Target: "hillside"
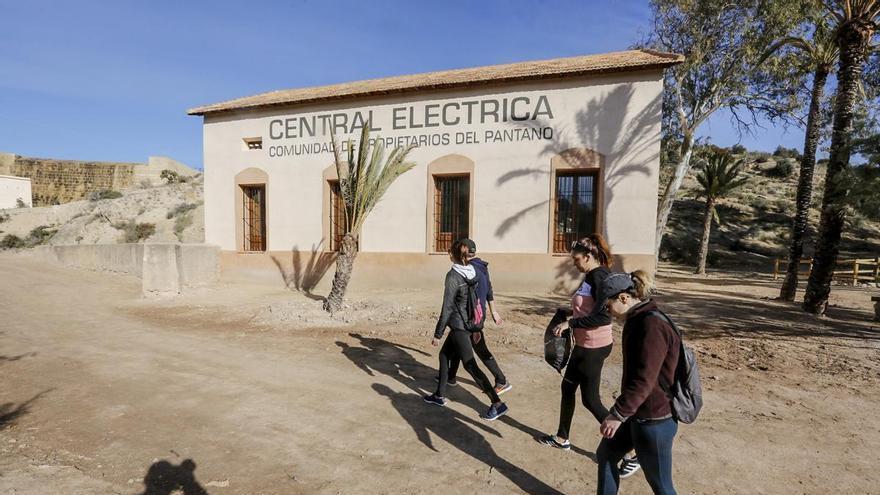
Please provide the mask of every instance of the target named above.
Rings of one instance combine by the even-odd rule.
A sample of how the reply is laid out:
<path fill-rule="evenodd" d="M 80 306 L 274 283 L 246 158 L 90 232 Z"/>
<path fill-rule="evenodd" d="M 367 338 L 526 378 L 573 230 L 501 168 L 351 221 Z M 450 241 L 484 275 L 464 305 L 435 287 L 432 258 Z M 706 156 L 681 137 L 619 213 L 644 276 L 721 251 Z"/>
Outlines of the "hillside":
<path fill-rule="evenodd" d="M 120 191 L 105 191 L 92 195 L 92 199 L 78 201 L 52 206 L 0 210 L 0 248 L 30 247 L 43 244 L 53 245 L 72 244 L 100 244 L 134 242 L 171 242 L 202 243 L 204 237 L 203 177 L 199 175 L 184 182 Z"/>
<path fill-rule="evenodd" d="M 786 258 L 797 186 L 799 163 L 793 162 L 793 170 L 789 176 L 779 176 L 776 162 L 784 160 L 764 154 L 748 153 L 737 157 L 746 159 L 747 184 L 721 201 L 718 210 L 723 225 L 713 225 L 708 263 L 711 268 L 747 268 L 762 271 L 772 270 L 774 258 Z M 669 221 L 669 227 L 661 248 L 661 259 L 691 264 L 695 264 L 705 211 L 704 202 L 696 199 L 698 187 L 693 169 L 683 184 Z M 844 232 L 841 247 L 841 258 L 880 256 L 880 222 L 873 221 L 856 212 L 852 212 Z M 826 170 L 824 165 L 818 165 L 815 174 L 811 213 L 805 245 L 805 257 L 812 257 L 819 221 L 821 198 Z M 665 183 L 666 175 L 660 183 Z"/>

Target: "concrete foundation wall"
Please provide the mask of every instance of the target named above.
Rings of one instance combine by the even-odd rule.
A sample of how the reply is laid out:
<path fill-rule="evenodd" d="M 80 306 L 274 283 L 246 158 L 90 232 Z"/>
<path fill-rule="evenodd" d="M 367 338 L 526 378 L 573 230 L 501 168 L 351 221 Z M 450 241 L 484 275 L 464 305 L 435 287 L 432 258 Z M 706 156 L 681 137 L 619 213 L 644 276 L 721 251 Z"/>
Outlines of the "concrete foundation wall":
<path fill-rule="evenodd" d="M 187 288 L 207 285 L 216 282 L 219 277 L 219 247 L 200 244 L 169 244 L 150 243 L 144 244 L 68 245 L 63 245 L 40 248 L 34 251 L 35 255 L 47 260 L 57 262 L 67 266 L 129 274 L 142 279 L 144 293 L 148 295 L 159 294 L 176 294 Z"/>
<path fill-rule="evenodd" d="M 222 251 L 220 255 L 221 277 L 223 281 L 275 285 L 327 294 L 335 272 L 335 254 L 318 251 L 275 251 L 257 254 Z M 451 265 L 448 255 L 416 253 L 380 253 L 360 252 L 356 258 L 354 271 L 349 287 L 354 290 L 395 289 L 433 289 L 441 287 L 446 273 Z M 489 253 L 480 253 L 480 257 L 489 262 L 492 284 L 496 292 L 542 292 L 571 293 L 584 277 L 576 271 L 568 255 Z M 630 272 L 639 269 L 655 271 L 654 255 L 626 255 L 615 256 L 614 270 Z"/>

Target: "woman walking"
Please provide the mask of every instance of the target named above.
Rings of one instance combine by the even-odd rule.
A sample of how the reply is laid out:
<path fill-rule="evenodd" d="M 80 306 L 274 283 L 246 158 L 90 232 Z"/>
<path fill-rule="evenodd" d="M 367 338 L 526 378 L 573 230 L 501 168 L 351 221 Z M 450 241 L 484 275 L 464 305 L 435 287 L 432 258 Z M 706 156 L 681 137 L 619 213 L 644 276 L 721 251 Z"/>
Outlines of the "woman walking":
<path fill-rule="evenodd" d="M 486 314 L 487 305 L 493 320 L 497 326 L 501 326 L 503 321 L 494 303 L 494 295 L 488 269 L 488 262 L 476 257 L 476 244 L 470 239 L 463 239 L 462 243 L 468 248 L 468 258 L 469 264 L 474 266 L 477 278 L 476 295 L 482 310 L 482 314 Z M 476 354 L 492 374 L 495 381 L 494 390 L 499 395 L 511 390 L 512 386 L 508 381 L 487 345 L 485 333 L 481 330 L 472 334 L 473 348 Z M 447 384 L 453 387 L 456 383 L 456 377 L 460 362 L 459 358 L 453 357 L 450 364 Z"/>
<path fill-rule="evenodd" d="M 482 418 L 489 420 L 494 420 L 507 413 L 508 407 L 501 400 L 486 376 L 478 366 L 474 357 L 471 332 L 467 330 L 464 319 L 472 317 L 467 311 L 469 292 L 475 290 L 477 279 L 475 267 L 468 261 L 468 247 L 461 240 L 454 242 L 450 251 L 450 260 L 454 263 L 446 276 L 443 304 L 432 341 L 432 346 L 438 346 L 447 327 L 450 331 L 440 351 L 439 358 L 440 369 L 438 386 L 435 393 L 424 397 L 424 401 L 439 406 L 446 406 L 445 394 L 448 380 L 450 360 L 455 357 L 459 358 L 465 368 L 483 392 L 489 396 L 492 404 Z"/>
<path fill-rule="evenodd" d="M 653 286 L 652 277 L 642 270 L 631 274 L 615 273 L 605 278 L 601 290 L 607 297 L 607 307 L 614 317 L 625 321 L 622 337 L 623 359 L 623 370 L 620 395 L 599 428 L 603 438 L 597 450 L 598 474 L 598 495 L 609 495 L 618 493 L 619 476 L 617 464 L 627 452 L 634 448 L 653 493 L 661 495 L 675 495 L 672 479 L 672 444 L 678 425 L 672 414 L 670 399 L 665 390 L 674 382 L 681 346 L 680 336 L 660 311 L 656 303 L 648 298 Z"/>
<path fill-rule="evenodd" d="M 565 450 L 571 449 L 569 435 L 576 404 L 576 395 L 579 387 L 583 404 L 600 424 L 608 415 L 608 411 L 603 404 L 600 397 L 601 372 L 605 361 L 611 353 L 613 343 L 611 317 L 605 306 L 607 297 L 602 290 L 602 284 L 611 272 L 610 267 L 613 262 L 612 254 L 606 240 L 599 234 L 594 234 L 573 243 L 571 247 L 571 259 L 578 271 L 585 274 L 584 281 L 571 298 L 572 319 L 557 326 L 554 332 L 557 336 L 570 329 L 573 333 L 574 347 L 562 381 L 559 425 L 556 435 L 549 435 L 539 439 L 542 443 Z M 624 460 L 621 466 L 623 478 L 632 474 L 639 468 L 637 459 L 631 457 Z"/>

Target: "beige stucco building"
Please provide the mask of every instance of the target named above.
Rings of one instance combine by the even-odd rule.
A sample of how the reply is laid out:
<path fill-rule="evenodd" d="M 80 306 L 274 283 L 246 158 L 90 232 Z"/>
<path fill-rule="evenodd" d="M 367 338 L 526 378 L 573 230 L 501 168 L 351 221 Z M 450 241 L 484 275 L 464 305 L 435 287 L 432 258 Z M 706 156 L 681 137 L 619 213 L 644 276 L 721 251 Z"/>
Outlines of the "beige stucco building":
<path fill-rule="evenodd" d="M 367 220 L 361 238 L 352 286 L 389 288 L 438 285 L 450 261 L 443 253 L 453 239 L 466 235 L 476 241 L 480 256 L 492 263 L 493 284 L 511 290 L 553 290 L 569 285 L 573 278 L 566 255 L 571 241 L 596 230 L 606 235 L 621 269 L 652 268 L 658 188 L 663 69 L 681 61 L 678 55 L 637 50 L 597 55 L 439 72 L 268 93 L 195 108 L 188 113 L 204 117 L 206 242 L 221 246 L 224 274 L 309 286 L 332 278 L 332 268 L 325 274 L 339 235 L 335 213 L 339 201 L 334 191 L 335 170 L 329 135 L 333 130 L 338 141 L 357 138 L 363 125 L 371 125 L 373 138 L 381 138 L 387 146 L 417 144 L 410 157 L 418 166 L 397 179 Z"/>
<path fill-rule="evenodd" d="M 0 209 L 15 208 L 22 204 L 27 207 L 32 207 L 32 194 L 31 181 L 29 178 L 12 176 L 0 175 Z"/>

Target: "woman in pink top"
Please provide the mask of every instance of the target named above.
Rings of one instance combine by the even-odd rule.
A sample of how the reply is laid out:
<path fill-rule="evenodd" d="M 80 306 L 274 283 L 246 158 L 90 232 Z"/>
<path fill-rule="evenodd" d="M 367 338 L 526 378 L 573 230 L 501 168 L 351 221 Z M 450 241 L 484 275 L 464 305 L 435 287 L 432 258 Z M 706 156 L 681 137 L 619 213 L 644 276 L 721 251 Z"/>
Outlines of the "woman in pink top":
<path fill-rule="evenodd" d="M 574 347 L 561 384 L 561 394 L 560 418 L 557 434 L 541 437 L 540 442 L 565 450 L 570 450 L 569 432 L 575 409 L 577 389 L 581 389 L 581 398 L 584 405 L 600 423 L 609 415 L 600 398 L 601 373 L 604 362 L 611 352 L 613 341 L 611 323 L 612 319 L 606 307 L 607 296 L 601 293 L 602 282 L 611 273 L 612 255 L 607 243 L 600 234 L 593 234 L 571 245 L 571 258 L 576 268 L 585 275 L 583 282 L 571 298 L 572 318 L 556 327 L 555 334 L 559 336 L 570 329 L 573 333 Z"/>

